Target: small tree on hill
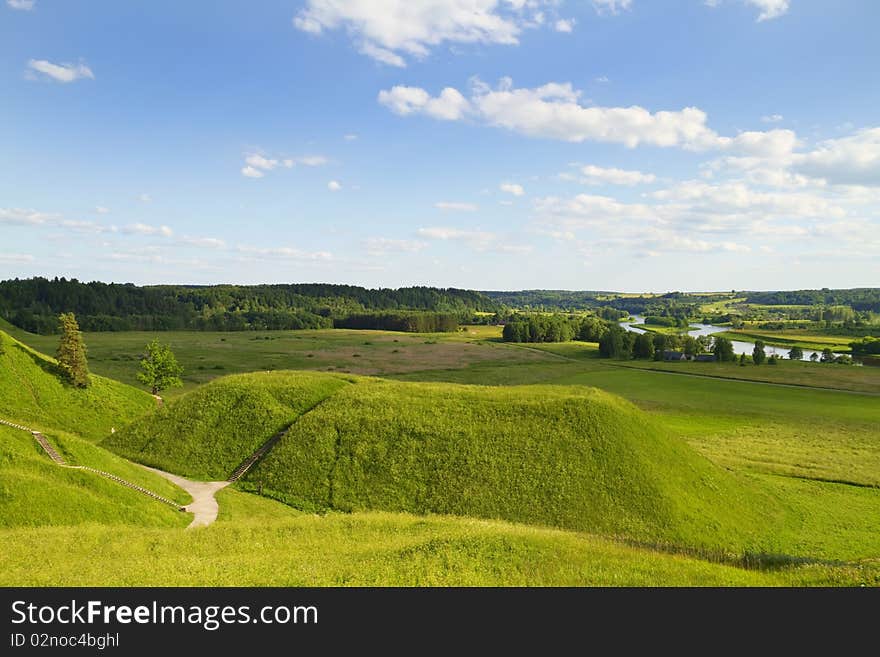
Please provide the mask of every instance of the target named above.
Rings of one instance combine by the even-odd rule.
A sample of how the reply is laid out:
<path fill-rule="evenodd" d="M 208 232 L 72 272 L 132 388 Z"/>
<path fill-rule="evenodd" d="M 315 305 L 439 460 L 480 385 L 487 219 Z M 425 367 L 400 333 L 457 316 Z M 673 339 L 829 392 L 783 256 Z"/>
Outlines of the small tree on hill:
<path fill-rule="evenodd" d="M 74 313 L 64 313 L 59 316 L 59 323 L 62 334 L 56 354 L 57 360 L 65 378 L 73 385 L 80 388 L 88 387 L 90 382 L 86 354 L 86 348 Z"/>
<path fill-rule="evenodd" d="M 161 391 L 171 387 L 179 387 L 183 385 L 180 377 L 184 370 L 179 364 L 169 346 L 159 343 L 158 339 L 155 339 L 146 346 L 146 353 L 140 362 L 141 370 L 137 377 L 139 381 L 150 387 L 152 395 L 156 395 Z"/>

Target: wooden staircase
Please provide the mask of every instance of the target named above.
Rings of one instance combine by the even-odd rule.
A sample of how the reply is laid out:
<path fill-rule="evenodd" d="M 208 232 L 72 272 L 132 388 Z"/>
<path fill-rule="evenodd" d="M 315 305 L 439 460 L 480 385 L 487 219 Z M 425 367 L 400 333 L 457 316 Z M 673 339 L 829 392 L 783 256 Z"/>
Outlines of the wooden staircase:
<path fill-rule="evenodd" d="M 228 480 L 230 483 L 234 483 L 247 473 L 251 467 L 263 457 L 267 452 L 271 450 L 278 441 L 286 435 L 289 430 L 289 427 L 277 433 L 268 440 L 256 451 L 237 467 Z"/>
<path fill-rule="evenodd" d="M 186 510 L 178 503 L 113 474 L 87 466 L 67 464 L 63 457 L 59 454 L 42 433 L 12 422 L 0 419 L 0 424 L 31 433 L 34 438 L 54 463 L 62 467 L 87 471 L 109 479 L 121 485 L 136 491 L 158 501 L 171 506 L 180 511 Z"/>

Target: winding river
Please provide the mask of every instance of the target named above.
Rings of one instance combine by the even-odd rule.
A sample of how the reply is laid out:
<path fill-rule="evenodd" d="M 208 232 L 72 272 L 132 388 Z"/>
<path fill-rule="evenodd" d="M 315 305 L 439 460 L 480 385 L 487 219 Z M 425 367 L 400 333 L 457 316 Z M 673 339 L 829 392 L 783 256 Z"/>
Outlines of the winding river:
<path fill-rule="evenodd" d="M 729 331 L 729 327 L 698 323 L 692 323 L 687 334 L 694 337 L 703 336 Z M 645 317 L 633 314 L 635 321 L 624 321 L 619 323 L 627 330 L 637 333 L 644 333 L 647 331 L 639 326 L 645 324 Z M 747 341 L 732 340 L 733 347 L 736 354 L 746 353 L 750 357 L 756 343 Z M 775 347 L 767 344 L 764 351 L 769 355 L 774 354 L 781 358 L 788 358 L 789 347 Z M 803 349 L 803 360 L 809 360 L 812 354 L 816 353 L 821 358 L 822 352 L 807 349 Z"/>

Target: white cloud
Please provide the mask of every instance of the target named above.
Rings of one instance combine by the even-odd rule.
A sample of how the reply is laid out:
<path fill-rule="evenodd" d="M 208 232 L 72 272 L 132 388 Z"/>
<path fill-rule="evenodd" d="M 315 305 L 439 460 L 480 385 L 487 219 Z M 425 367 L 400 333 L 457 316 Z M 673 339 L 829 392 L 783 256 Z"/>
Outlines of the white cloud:
<path fill-rule="evenodd" d="M 152 201 L 152 199 L 151 195 L 146 193 L 142 193 L 138 198 L 141 202 L 146 203 L 148 203 Z"/>
<path fill-rule="evenodd" d="M 282 159 L 267 157 L 258 153 L 252 153 L 245 156 L 245 165 L 241 170 L 242 175 L 253 178 L 260 178 L 264 176 L 266 172 L 271 171 L 281 166 L 285 168 L 292 168 L 297 164 L 312 167 L 326 165 L 329 159 L 322 155 L 308 155 L 284 158 Z"/>
<path fill-rule="evenodd" d="M 795 169 L 804 174 L 825 179 L 832 183 L 860 185 L 880 185 L 880 127 L 862 130 L 850 136 L 823 141 L 814 149 L 802 154 L 796 154 L 793 159 Z"/>
<path fill-rule="evenodd" d="M 754 212 L 758 216 L 787 217 L 844 217 L 844 210 L 823 197 L 808 193 L 788 193 L 756 191 L 743 183 L 735 182 L 713 185 L 700 181 L 685 181 L 667 189 L 654 192 L 650 197 L 663 201 L 686 203 L 691 210 L 697 209 L 709 214 Z"/>
<path fill-rule="evenodd" d="M 7 0 L 7 5 L 12 9 L 28 11 L 32 10 L 36 4 L 36 0 Z"/>
<path fill-rule="evenodd" d="M 431 97 L 424 89 L 398 85 L 389 90 L 383 90 L 378 93 L 378 102 L 387 107 L 397 114 L 404 116 L 415 113 L 423 113 L 440 120 L 459 120 L 470 108 L 469 103 L 458 90 L 450 87 L 444 88 L 438 97 Z"/>
<path fill-rule="evenodd" d="M 575 19 L 558 19 L 554 25 L 554 29 L 558 32 L 565 33 L 569 33 L 573 32 L 573 28 L 576 23 Z"/>
<path fill-rule="evenodd" d="M 166 237 L 171 237 L 173 233 L 172 229 L 165 225 L 157 226 L 149 225 L 141 223 L 130 224 L 122 228 L 123 233 L 152 236 L 155 235 Z"/>
<path fill-rule="evenodd" d="M 629 10 L 631 6 L 631 0 L 592 0 L 593 7 L 598 14 L 603 15 L 609 14 L 614 15 L 618 14 L 624 10 Z"/>
<path fill-rule="evenodd" d="M 357 0 L 307 0 L 306 6 L 293 18 L 293 25 L 301 31 L 315 35 L 343 28 L 360 52 L 382 63 L 399 67 L 406 66 L 406 58 L 425 58 L 432 48 L 444 43 L 456 44 L 469 43 L 504 44 L 517 44 L 520 31 L 543 24 L 544 16 L 537 8 L 545 1 L 490 0 Z"/>
<path fill-rule="evenodd" d="M 462 202 L 456 202 L 442 201 L 434 204 L 435 208 L 443 210 L 455 211 L 472 212 L 476 211 L 478 208 L 477 204 Z"/>
<path fill-rule="evenodd" d="M 631 186 L 655 182 L 656 178 L 655 174 L 646 174 L 636 170 L 627 170 L 616 168 L 604 168 L 592 165 L 582 166 L 580 170 L 584 177 L 583 182 L 590 184 L 601 184 L 605 183 L 609 184 Z"/>
<path fill-rule="evenodd" d="M 106 214 L 110 213 L 110 209 L 104 206 L 96 206 L 95 211 L 98 214 Z"/>
<path fill-rule="evenodd" d="M 595 82 L 600 83 L 606 83 L 610 82 L 610 80 L 607 76 L 603 75 L 595 78 Z"/>
<path fill-rule="evenodd" d="M 444 241 L 454 240 L 466 242 L 472 245 L 486 245 L 496 239 L 496 235 L 490 232 L 479 230 L 470 230 L 451 227 L 424 227 L 417 230 L 420 236 L 425 238 Z"/>
<path fill-rule="evenodd" d="M 4 254 L 0 254 L 0 263 L 7 264 L 25 264 L 34 262 L 35 260 L 34 256 L 29 254 L 6 253 Z"/>
<path fill-rule="evenodd" d="M 707 114 L 697 107 L 686 107 L 680 110 L 652 112 L 639 106 L 621 107 L 584 106 L 579 103 L 581 93 L 569 83 L 550 83 L 534 88 L 514 88 L 511 78 L 502 78 L 494 90 L 478 79 L 472 79 L 471 98 L 467 99 L 455 89 L 447 87 L 436 98 L 420 87 L 398 86 L 379 92 L 378 101 L 398 114 L 404 116 L 422 113 L 439 119 L 455 120 L 470 116 L 492 126 L 504 128 L 522 135 L 579 143 L 586 141 L 621 143 L 628 147 L 635 147 L 643 144 L 662 147 L 680 147 L 695 151 L 716 150 L 766 157 L 787 157 L 799 143 L 796 134 L 792 130 L 746 131 L 732 137 L 721 136 L 707 126 Z"/>
<path fill-rule="evenodd" d="M 767 123 L 776 123 L 780 122 L 785 118 L 780 114 L 772 114 L 770 115 L 766 115 L 761 117 L 761 121 Z"/>
<path fill-rule="evenodd" d="M 66 219 L 55 223 L 55 225 L 78 232 L 99 234 L 108 232 L 113 233 L 117 232 L 118 228 L 113 225 L 109 225 L 99 224 L 92 221 L 72 220 Z"/>
<path fill-rule="evenodd" d="M 349 133 L 344 135 L 343 138 L 346 141 L 354 141 L 358 139 L 358 135 L 353 133 Z"/>
<path fill-rule="evenodd" d="M 390 238 L 370 237 L 363 242 L 366 250 L 369 254 L 374 256 L 383 255 L 389 252 L 400 252 L 415 253 L 420 251 L 428 246 L 427 242 L 416 240 L 396 239 Z"/>
<path fill-rule="evenodd" d="M 37 211 L 33 209 L 9 208 L 0 208 L 0 223 L 4 223 L 24 225 L 40 225 L 51 221 L 57 219 L 60 215 L 52 213 L 45 213 Z"/>
<path fill-rule="evenodd" d="M 747 4 L 752 5 L 761 11 L 757 20 L 760 22 L 776 18 L 785 14 L 789 8 L 789 0 L 746 0 Z"/>
<path fill-rule="evenodd" d="M 524 189 L 521 185 L 514 183 L 508 182 L 504 182 L 499 185 L 499 189 L 504 192 L 511 194 L 518 197 L 522 196 L 526 193 Z"/>
<path fill-rule="evenodd" d="M 328 190 L 334 192 L 341 191 L 342 187 L 341 183 L 335 180 L 331 180 L 327 185 Z"/>
<path fill-rule="evenodd" d="M 185 236 L 177 240 L 182 244 L 199 248 L 222 249 L 226 247 L 226 243 L 223 239 L 208 237 L 195 237 Z"/>
<path fill-rule="evenodd" d="M 269 171 L 277 167 L 279 163 L 277 159 L 269 159 L 259 154 L 251 154 L 246 156 L 245 160 L 246 166 L 262 170 Z"/>
<path fill-rule="evenodd" d="M 761 22 L 782 16 L 789 10 L 790 0 L 742 0 L 747 4 L 758 9 L 760 12 L 757 21 Z M 704 4 L 709 7 L 715 8 L 721 5 L 722 0 L 704 0 Z"/>
<path fill-rule="evenodd" d="M 68 63 L 58 64 L 54 64 L 46 60 L 36 60 L 32 59 L 28 61 L 28 72 L 31 76 L 36 72 L 56 81 L 64 83 L 69 83 L 79 79 L 87 78 L 94 79 L 95 77 L 90 68 L 83 63 L 75 64 Z"/>
<path fill-rule="evenodd" d="M 285 259 L 311 261 L 328 261 L 333 259 L 332 253 L 325 251 L 310 252 L 291 247 L 276 247 L 266 248 L 244 245 L 237 246 L 237 251 L 244 254 L 263 257 L 269 256 Z"/>

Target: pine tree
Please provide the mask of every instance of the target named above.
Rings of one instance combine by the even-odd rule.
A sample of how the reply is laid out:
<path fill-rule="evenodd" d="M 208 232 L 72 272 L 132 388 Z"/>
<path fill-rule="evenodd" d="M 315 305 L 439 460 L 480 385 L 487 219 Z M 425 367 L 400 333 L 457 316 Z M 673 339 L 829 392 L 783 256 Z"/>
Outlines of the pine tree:
<path fill-rule="evenodd" d="M 183 371 L 176 358 L 168 345 L 160 344 L 157 338 L 146 346 L 146 353 L 140 363 L 142 372 L 137 375 L 138 380 L 151 388 L 151 392 L 154 396 L 166 388 L 183 386 L 180 377 Z"/>
<path fill-rule="evenodd" d="M 56 355 L 59 365 L 66 379 L 73 385 L 80 388 L 86 388 L 90 384 L 85 345 L 74 313 L 62 313 L 59 317 L 59 322 L 62 334 Z"/>

